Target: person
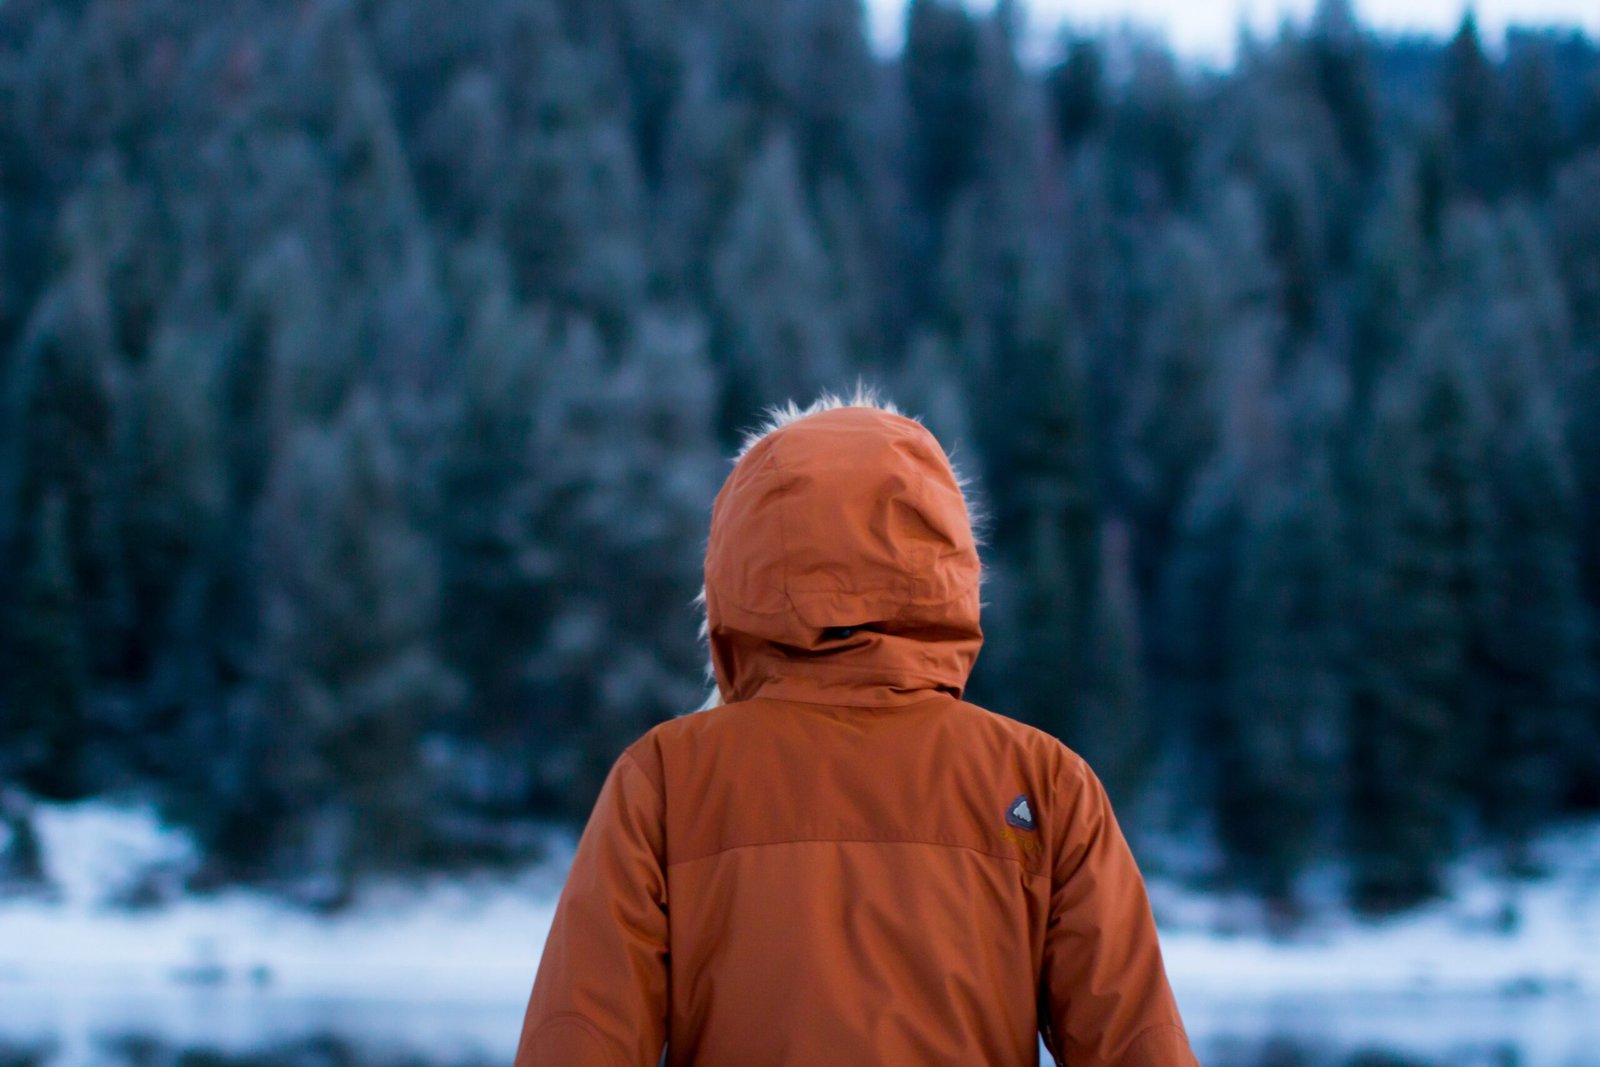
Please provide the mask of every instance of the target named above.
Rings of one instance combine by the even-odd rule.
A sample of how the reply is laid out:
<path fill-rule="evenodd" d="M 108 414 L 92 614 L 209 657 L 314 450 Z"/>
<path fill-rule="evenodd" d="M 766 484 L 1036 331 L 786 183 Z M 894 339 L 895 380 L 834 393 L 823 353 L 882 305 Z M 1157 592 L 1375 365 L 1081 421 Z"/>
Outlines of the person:
<path fill-rule="evenodd" d="M 716 689 L 710 708 L 655 726 L 616 759 L 581 837 L 535 978 L 515 1059 L 516 1067 L 695 1067 L 1037 1064 L 1040 1036 L 1059 1064 L 1173 1067 L 1195 1063 L 1165 972 L 1144 884 L 1100 783 L 1085 761 L 1053 737 L 961 699 L 980 646 L 980 562 L 963 487 L 937 440 L 918 422 L 862 395 L 781 410 L 747 442 L 714 502 L 705 561 L 704 619 Z"/>

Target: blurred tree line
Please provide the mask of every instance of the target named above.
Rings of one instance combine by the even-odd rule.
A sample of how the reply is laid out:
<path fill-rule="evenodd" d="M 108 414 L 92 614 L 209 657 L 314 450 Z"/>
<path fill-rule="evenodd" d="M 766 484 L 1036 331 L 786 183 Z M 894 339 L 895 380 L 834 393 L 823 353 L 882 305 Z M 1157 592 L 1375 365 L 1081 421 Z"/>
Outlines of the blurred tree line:
<path fill-rule="evenodd" d="M 911 0 L 902 55 L 873 54 L 858 0 L 227 0 L 6 0 L 0 7 L 0 779 L 43 799 L 146 795 L 198 836 L 206 855 L 200 886 L 250 880 L 331 907 L 367 874 L 510 862 L 527 855 L 543 819 L 582 819 L 615 752 L 653 723 L 698 704 L 704 683 L 693 608 L 710 502 L 737 434 L 766 404 L 867 378 L 925 418 L 979 483 L 988 527 L 987 643 L 972 697 L 1051 731 L 1087 755 L 1133 812 L 1214 847 L 1209 876 L 1292 909 L 1308 871 L 1337 865 L 1357 906 L 1384 911 L 1427 899 L 1460 848 L 1493 845 L 1519 870 L 1530 831 L 1600 802 L 1600 51 L 1582 36 L 1522 31 L 1490 51 L 1469 17 L 1451 42 L 1377 39 L 1331 0 L 1304 26 L 1243 43 L 1235 70 L 1200 74 L 1140 36 L 1064 37 L 1045 67 L 1022 64 L 1022 16 L 1008 0 L 979 16 L 949 0 Z"/>

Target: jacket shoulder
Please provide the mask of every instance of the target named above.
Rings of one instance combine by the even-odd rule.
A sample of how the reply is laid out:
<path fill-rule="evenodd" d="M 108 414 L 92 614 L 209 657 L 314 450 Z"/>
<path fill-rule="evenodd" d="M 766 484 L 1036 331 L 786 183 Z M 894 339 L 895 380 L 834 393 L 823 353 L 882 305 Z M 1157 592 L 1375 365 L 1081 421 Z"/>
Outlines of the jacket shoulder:
<path fill-rule="evenodd" d="M 1080 755 L 1053 735 L 996 711 L 967 701 L 952 700 L 949 715 L 960 729 L 1036 761 L 1061 765 L 1064 770 L 1075 770 L 1086 765 Z M 680 745 L 709 739 L 726 730 L 738 730 L 741 705 L 733 704 L 681 716 L 656 724 L 624 751 L 658 780 L 663 751 Z"/>
<path fill-rule="evenodd" d="M 962 700 L 959 705 L 971 728 L 1012 747 L 1035 764 L 1068 773 L 1078 773 L 1088 765 L 1079 754 L 1060 739 L 1045 731 L 991 709 Z"/>
<path fill-rule="evenodd" d="M 625 749 L 619 759 L 634 761 L 660 791 L 665 787 L 664 752 L 710 730 L 719 730 L 730 706 L 720 706 L 716 708 L 675 717 L 654 725 Z"/>

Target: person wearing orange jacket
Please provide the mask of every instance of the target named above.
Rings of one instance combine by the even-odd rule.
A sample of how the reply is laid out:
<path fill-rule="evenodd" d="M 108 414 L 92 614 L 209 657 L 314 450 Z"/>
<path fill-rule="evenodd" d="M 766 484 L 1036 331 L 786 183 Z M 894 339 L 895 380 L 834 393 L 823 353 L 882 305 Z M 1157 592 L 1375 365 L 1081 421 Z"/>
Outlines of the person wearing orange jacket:
<path fill-rule="evenodd" d="M 616 759 L 581 838 L 553 920 L 526 1012 L 514 1067 L 832 1067 L 1037 1064 L 1040 1036 L 1059 1064 L 1191 1067 L 1195 1062 L 1166 974 L 1143 881 L 1099 781 L 1082 758 L 1051 736 L 960 699 L 980 646 L 980 562 L 962 486 L 940 445 L 920 423 L 863 395 L 784 409 L 748 441 L 714 503 L 705 567 L 705 622 L 716 688 L 709 708 L 654 727 Z"/>

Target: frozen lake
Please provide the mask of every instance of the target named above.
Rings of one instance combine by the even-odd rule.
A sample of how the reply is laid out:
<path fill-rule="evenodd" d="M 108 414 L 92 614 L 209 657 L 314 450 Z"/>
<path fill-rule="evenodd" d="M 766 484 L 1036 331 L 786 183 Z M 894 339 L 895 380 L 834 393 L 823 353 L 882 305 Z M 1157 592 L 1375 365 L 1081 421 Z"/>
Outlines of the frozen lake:
<path fill-rule="evenodd" d="M 48 990 L 0 979 L 0 1067 L 277 1067 L 434 1067 L 510 1064 L 522 1008 L 510 997 L 487 1003 L 467 997 L 399 1000 L 291 996 L 269 990 Z M 1600 1067 L 1600 1001 L 1560 994 L 1483 998 L 1412 996 L 1230 1001 L 1187 996 L 1179 991 L 1196 1048 L 1205 1067 L 1373 1067 L 1483 1065 L 1497 1067 Z"/>

